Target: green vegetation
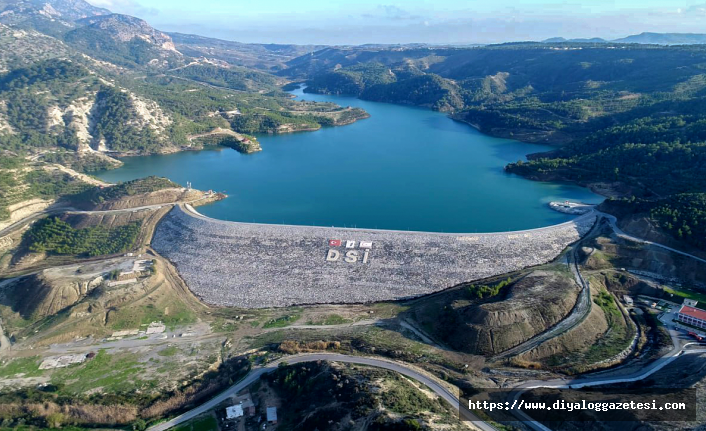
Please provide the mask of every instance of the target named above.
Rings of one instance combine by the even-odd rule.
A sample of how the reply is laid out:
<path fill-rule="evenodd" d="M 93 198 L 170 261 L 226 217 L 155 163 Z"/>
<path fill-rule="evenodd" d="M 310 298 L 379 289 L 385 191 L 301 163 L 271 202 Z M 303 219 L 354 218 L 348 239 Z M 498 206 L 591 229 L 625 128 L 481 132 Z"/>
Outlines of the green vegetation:
<path fill-rule="evenodd" d="M 614 357 L 626 349 L 632 341 L 634 333 L 633 327 L 628 325 L 619 307 L 614 298 L 608 291 L 602 289 L 593 297 L 593 302 L 599 306 L 604 313 L 608 324 L 608 329 L 587 351 L 583 353 L 580 359 L 576 358 L 565 358 L 555 357 L 549 358 L 549 363 L 559 363 L 564 366 L 568 366 L 568 372 L 582 372 L 584 366 Z"/>
<path fill-rule="evenodd" d="M 97 387 L 110 392 L 130 390 L 140 383 L 136 381 L 136 376 L 144 367 L 138 363 L 136 355 L 130 353 L 111 355 L 100 349 L 95 357 L 83 363 L 57 370 L 52 374 L 51 381 L 55 384 L 61 384 L 64 392 L 80 394 Z"/>
<path fill-rule="evenodd" d="M 39 368 L 40 361 L 39 357 L 35 356 L 34 357 L 11 359 L 0 362 L 0 377 L 10 378 L 18 374 L 21 374 L 27 377 L 41 376 L 42 372 Z"/>
<path fill-rule="evenodd" d="M 660 198 L 628 198 L 606 201 L 602 206 L 605 210 L 618 216 L 623 216 L 632 214 L 643 215 L 652 220 L 656 225 L 675 238 L 702 250 L 706 250 L 706 193 L 683 193 Z"/>
<path fill-rule="evenodd" d="M 280 427 L 289 430 L 335 429 L 342 428 L 395 431 L 428 429 L 423 425 L 426 418 L 433 415 L 436 424 L 448 424 L 450 429 L 459 424 L 456 413 L 438 400 L 427 397 L 404 378 L 394 373 L 383 370 L 358 366 L 334 367 L 324 362 L 312 362 L 294 365 L 283 365 L 264 378 L 282 400 L 288 400 L 279 408 Z"/>
<path fill-rule="evenodd" d="M 149 176 L 149 177 L 123 182 L 114 185 L 109 187 L 94 187 L 81 194 L 75 196 L 72 200 L 77 204 L 88 202 L 95 205 L 117 200 L 126 197 L 148 193 L 164 189 L 180 187 L 179 185 L 163 177 Z"/>
<path fill-rule="evenodd" d="M 614 300 L 613 296 L 605 290 L 602 290 L 593 298 L 593 302 L 597 304 L 607 315 L 616 316 L 622 316 L 619 309 Z"/>
<path fill-rule="evenodd" d="M 34 198 L 38 198 L 50 200 L 65 196 L 70 196 L 78 194 L 86 190 L 92 186 L 74 178 L 70 175 L 57 170 L 46 170 L 42 164 L 30 164 L 23 159 L 12 155 L 6 156 L 0 153 L 0 220 L 8 218 L 9 212 L 8 207 L 14 204 Z"/>
<path fill-rule="evenodd" d="M 306 91 L 315 93 L 336 94 L 359 95 L 367 88 L 375 85 L 392 83 L 396 81 L 395 75 L 391 73 L 389 68 L 382 64 L 373 62 L 369 63 L 358 64 L 319 75 L 308 82 Z"/>
<path fill-rule="evenodd" d="M 51 384 L 38 388 L 33 387 L 17 390 L 7 388 L 0 392 L 0 403 L 4 410 L 13 414 L 3 416 L 3 427 L 36 427 L 43 429 L 65 425 L 77 425 L 95 428 L 122 428 L 131 427 L 138 430 L 145 430 L 149 421 L 182 412 L 192 403 L 200 404 L 247 374 L 250 363 L 243 357 L 225 357 L 216 370 L 192 367 L 190 383 L 177 389 L 165 389 L 159 380 L 150 377 L 150 363 L 155 361 L 141 362 L 135 353 L 122 353 L 110 354 L 100 349 L 95 356 L 83 363 L 51 371 Z M 209 422 L 196 421 L 194 429 L 207 429 Z M 180 364 L 162 359 L 167 371 Z M 208 359 L 206 367 L 216 361 L 214 357 Z"/>
<path fill-rule="evenodd" d="M 290 62 L 291 67 L 283 73 L 296 78 L 308 77 L 308 91 L 327 93 L 350 93 L 365 99 L 414 104 L 453 112 L 453 118 L 475 125 L 485 133 L 522 140 L 560 144 L 563 148 L 508 165 L 507 171 L 533 179 L 568 181 L 585 185 L 595 183 L 614 183 L 622 195 L 657 201 L 647 212 L 658 225 L 677 239 L 704 249 L 704 194 L 706 190 L 706 108 L 704 92 L 706 88 L 706 47 L 699 45 L 669 47 L 639 45 L 519 43 L 473 48 L 446 48 L 393 50 L 358 48 L 326 49 Z"/>
<path fill-rule="evenodd" d="M 442 413 L 444 410 L 439 400 L 432 400 L 410 384 L 404 377 L 396 376 L 386 390 L 381 393 L 381 400 L 383 405 L 387 408 L 396 413 L 406 415 L 414 415 L 420 412 L 425 412 Z"/>
<path fill-rule="evenodd" d="M 474 299 L 484 299 L 496 296 L 502 291 L 502 289 L 512 284 L 513 280 L 508 277 L 507 279 L 495 284 L 490 286 L 486 285 L 471 285 L 466 288 L 467 295 Z"/>
<path fill-rule="evenodd" d="M 195 321 L 196 317 L 190 309 L 180 301 L 174 300 L 159 305 L 149 304 L 143 305 L 138 308 L 133 307 L 129 308 L 119 308 L 111 313 L 109 320 L 110 327 L 115 330 L 131 329 L 135 329 L 153 322 L 161 322 L 170 329 L 189 324 Z"/>
<path fill-rule="evenodd" d="M 301 313 L 290 314 L 284 315 L 268 321 L 263 325 L 263 329 L 272 328 L 279 328 L 288 326 L 297 321 L 301 317 Z"/>
<path fill-rule="evenodd" d="M 95 130 L 93 134 L 98 141 L 104 140 L 109 143 L 112 151 L 126 151 L 135 150 L 145 152 L 156 151 L 163 143 L 150 127 L 137 128 L 132 125 L 140 120 L 129 95 L 113 87 L 104 86 L 97 94 L 96 98 L 101 101 L 101 110 L 94 116 L 96 123 Z"/>
<path fill-rule="evenodd" d="M 168 52 L 158 46 L 139 37 L 135 37 L 125 43 L 114 38 L 111 31 L 106 31 L 97 26 L 91 25 L 85 25 L 68 32 L 64 36 L 64 41 L 75 48 L 87 53 L 93 57 L 126 67 L 146 66 L 154 59 L 161 59 L 171 68 L 179 66 L 183 63 L 183 58 L 176 53 Z M 118 20 L 136 20 L 135 18 L 124 16 L 116 16 Z M 122 31 L 119 27 L 112 31 Z"/>
<path fill-rule="evenodd" d="M 175 76 L 182 77 L 216 86 L 228 88 L 243 91 L 258 91 L 262 90 L 273 91 L 277 90 L 278 78 L 268 74 L 244 68 L 236 67 L 225 68 L 211 65 L 190 65 L 185 67 L 176 69 L 169 73 Z"/>
<path fill-rule="evenodd" d="M 664 286 L 662 288 L 666 293 L 680 297 L 672 299 L 673 302 L 680 302 L 679 298 L 692 299 L 698 301 L 696 308 L 697 307 L 706 310 L 706 294 L 700 292 L 694 289 L 689 288 L 685 287 L 681 287 L 678 289 L 674 289 Z"/>
<path fill-rule="evenodd" d="M 307 114 L 300 114 L 284 111 L 282 112 L 251 112 L 236 116 L 231 119 L 230 123 L 233 129 L 243 133 L 251 134 L 267 132 L 278 132 L 281 126 L 287 126 L 291 127 L 295 130 L 308 129 L 317 129 L 323 126 L 334 126 L 334 120 L 330 118 L 322 116 Z"/>
<path fill-rule="evenodd" d="M 78 172 L 86 173 L 90 173 L 112 169 L 116 167 L 119 163 L 108 158 L 91 153 L 80 154 L 68 151 L 54 152 L 45 154 L 41 159 L 46 162 L 59 164 L 65 166 Z"/>
<path fill-rule="evenodd" d="M 352 320 L 348 319 L 336 314 L 332 314 L 330 315 L 326 315 L 322 320 L 312 321 L 307 322 L 307 324 L 312 325 L 324 325 L 328 326 L 333 325 L 340 325 L 350 323 L 352 323 Z"/>
<path fill-rule="evenodd" d="M 167 357 L 175 356 L 178 352 L 178 348 L 175 346 L 170 346 L 166 348 L 159 351 L 157 355 Z"/>
<path fill-rule="evenodd" d="M 0 134 L 0 149 L 20 150 L 54 146 L 61 146 L 74 149 L 78 143 L 72 133 L 47 133 L 47 125 L 49 121 L 49 106 L 65 104 L 87 91 L 94 91 L 99 85 L 95 77 L 90 76 L 88 70 L 79 64 L 63 60 L 46 60 L 27 67 L 14 70 L 0 76 L 0 98 L 6 102 L 5 114 L 8 124 L 18 133 L 10 134 Z"/>
<path fill-rule="evenodd" d="M 703 250 L 706 250 L 706 193 L 698 194 L 680 194 L 664 201 L 658 202 L 656 206 L 650 210 L 650 216 L 664 229 L 675 237 Z"/>
<path fill-rule="evenodd" d="M 218 431 L 217 420 L 211 415 L 209 415 L 204 417 L 198 418 L 188 422 L 175 428 L 174 427 L 175 431 Z"/>
<path fill-rule="evenodd" d="M 75 229 L 68 223 L 57 217 L 48 217 L 37 222 L 23 235 L 23 242 L 32 252 L 46 252 L 50 254 L 65 255 L 99 256 L 125 252 L 131 249 L 134 245 L 140 230 L 141 222 L 132 222 L 126 225 L 112 228 L 100 226 L 79 229 Z"/>

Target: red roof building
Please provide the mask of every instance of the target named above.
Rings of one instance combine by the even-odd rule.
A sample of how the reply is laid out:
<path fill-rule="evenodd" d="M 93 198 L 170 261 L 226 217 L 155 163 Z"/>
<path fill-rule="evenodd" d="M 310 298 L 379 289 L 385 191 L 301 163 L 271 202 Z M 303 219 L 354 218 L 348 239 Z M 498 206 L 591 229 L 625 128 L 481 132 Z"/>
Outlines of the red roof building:
<path fill-rule="evenodd" d="M 680 322 L 684 323 L 704 329 L 706 329 L 706 311 L 694 307 L 683 305 L 679 311 L 677 315 Z"/>

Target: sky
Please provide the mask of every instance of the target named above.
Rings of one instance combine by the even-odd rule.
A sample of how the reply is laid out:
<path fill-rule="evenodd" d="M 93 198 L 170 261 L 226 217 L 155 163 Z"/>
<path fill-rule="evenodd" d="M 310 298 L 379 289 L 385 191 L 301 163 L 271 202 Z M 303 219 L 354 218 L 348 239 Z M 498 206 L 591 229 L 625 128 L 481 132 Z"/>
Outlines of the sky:
<path fill-rule="evenodd" d="M 87 0 L 92 4 L 122 13 L 140 17 L 162 31 L 189 33 L 244 42 L 339 45 L 343 44 L 390 43 L 468 44 L 536 40 L 559 36 L 567 38 L 602 37 L 609 39 L 645 32 L 686 32 L 706 33 L 706 0 L 523 0 L 466 0 L 408 1 L 393 3 L 370 0 L 198 0 Z"/>

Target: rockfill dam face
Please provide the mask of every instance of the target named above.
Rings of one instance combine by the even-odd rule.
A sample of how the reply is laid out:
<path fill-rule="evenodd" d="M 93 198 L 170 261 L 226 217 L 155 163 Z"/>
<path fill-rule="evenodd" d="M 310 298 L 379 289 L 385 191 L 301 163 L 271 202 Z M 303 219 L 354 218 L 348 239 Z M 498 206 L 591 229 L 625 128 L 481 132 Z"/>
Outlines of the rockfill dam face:
<path fill-rule="evenodd" d="M 475 234 L 456 234 L 256 224 L 222 221 L 202 216 L 190 207 L 177 206 L 159 222 L 152 244 L 155 250 L 173 262 L 193 293 L 210 305 L 250 308 L 280 307 L 305 304 L 338 303 L 361 303 L 409 298 L 437 292 L 456 285 L 545 263 L 552 260 L 566 247 L 588 232 L 595 221 L 595 216 L 590 214 L 556 226 L 524 231 Z"/>

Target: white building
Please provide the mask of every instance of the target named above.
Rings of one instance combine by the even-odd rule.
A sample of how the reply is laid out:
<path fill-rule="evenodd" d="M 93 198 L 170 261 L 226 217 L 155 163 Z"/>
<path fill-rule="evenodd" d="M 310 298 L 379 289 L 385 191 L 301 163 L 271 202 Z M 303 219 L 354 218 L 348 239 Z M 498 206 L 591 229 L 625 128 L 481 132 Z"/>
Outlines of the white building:
<path fill-rule="evenodd" d="M 685 303 L 681 308 L 677 314 L 678 321 L 683 323 L 703 329 L 706 329 L 706 311 L 693 307 L 695 306 L 686 305 L 686 300 Z M 690 304 L 696 305 L 696 301 L 691 301 Z"/>
<path fill-rule="evenodd" d="M 238 404 L 226 408 L 226 415 L 227 419 L 236 419 L 242 417 L 244 414 L 242 406 L 242 404 Z"/>

